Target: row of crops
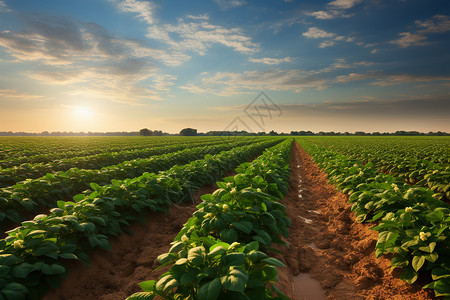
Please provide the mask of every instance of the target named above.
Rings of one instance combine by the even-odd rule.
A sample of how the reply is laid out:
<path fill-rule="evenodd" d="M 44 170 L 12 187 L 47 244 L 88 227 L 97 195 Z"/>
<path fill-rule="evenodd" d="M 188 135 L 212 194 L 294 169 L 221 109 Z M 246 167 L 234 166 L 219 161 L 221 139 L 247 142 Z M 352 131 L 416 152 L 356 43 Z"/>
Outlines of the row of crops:
<path fill-rule="evenodd" d="M 167 150 L 165 154 L 155 155 L 145 158 L 122 162 L 118 164 L 104 167 L 100 169 L 83 169 L 73 168 L 66 171 L 60 171 L 52 173 L 48 173 L 44 176 L 34 179 L 29 179 L 9 187 L 0 188 L 0 226 L 4 223 L 11 223 L 16 224 L 27 219 L 30 214 L 35 214 L 44 207 L 55 207 L 57 201 L 66 200 L 70 200 L 77 194 L 90 189 L 92 183 L 100 185 L 109 184 L 113 180 L 137 177 L 146 172 L 158 172 L 169 168 L 177 164 L 185 164 L 193 160 L 199 159 L 208 154 L 216 154 L 224 150 L 229 150 L 235 147 L 251 143 L 254 140 L 248 139 L 236 141 L 232 143 L 222 140 L 217 140 L 215 144 L 207 146 L 200 146 L 196 147 L 187 143 L 172 147 L 170 152 Z M 157 153 L 159 147 L 148 150 Z"/>
<path fill-rule="evenodd" d="M 409 283 L 415 283 L 421 275 L 423 279 L 431 276 L 431 282 L 423 287 L 434 290 L 436 296 L 450 296 L 450 206 L 439 199 L 445 199 L 449 184 L 448 171 L 448 140 L 434 153 L 427 153 L 413 147 L 400 147 L 398 153 L 396 148 L 379 140 L 364 140 L 327 138 L 325 139 L 298 139 L 299 144 L 312 156 L 314 160 L 328 175 L 329 180 L 339 189 L 349 195 L 349 200 L 359 222 L 377 222 L 372 229 L 378 231 L 379 235 L 375 253 L 377 257 L 386 254 L 392 255 L 391 264 L 392 269 L 401 268 L 400 278 Z M 395 167 L 397 162 L 402 165 L 402 170 L 407 169 L 415 174 L 440 174 L 427 182 L 411 180 L 411 176 Z M 418 173 L 413 167 L 421 168 Z M 415 151 L 415 155 L 408 156 Z M 394 167 L 385 168 L 389 165 Z"/>
<path fill-rule="evenodd" d="M 332 137 L 321 137 L 320 139 L 314 138 L 307 139 L 316 144 L 325 147 L 343 154 L 352 159 L 356 159 L 368 163 L 373 163 L 382 173 L 389 173 L 399 178 L 404 179 L 407 183 L 428 188 L 433 191 L 438 199 L 450 200 L 450 153 L 448 137 L 348 137 L 344 138 Z"/>
<path fill-rule="evenodd" d="M 90 264 L 88 251 L 93 248 L 110 249 L 108 237 L 122 235 L 123 228 L 133 221 L 143 221 L 147 212 L 167 212 L 172 203 L 190 200 L 193 190 L 217 180 L 240 164 L 258 155 L 265 149 L 279 143 L 281 139 L 264 139 L 244 146 L 239 146 L 242 141 L 219 145 L 215 148 L 216 155 L 207 154 L 204 159 L 194 160 L 192 156 L 187 157 L 190 162 L 182 166 L 172 159 L 173 168 L 157 173 L 145 173 L 140 176 L 123 180 L 115 179 L 104 185 L 91 182 L 91 190 L 75 196 L 72 201 L 56 201 L 56 207 L 51 209 L 49 214 L 40 214 L 29 220 L 22 222 L 21 226 L 6 232 L 7 237 L 0 241 L 0 296 L 4 299 L 40 299 L 49 288 L 58 286 L 61 280 L 68 271 L 63 262 L 74 259 Z M 204 157 L 205 151 L 196 154 Z M 178 152 L 197 150 L 193 148 Z M 212 146 L 207 146 L 203 149 L 208 149 Z M 223 151 L 227 146 L 229 151 Z"/>
<path fill-rule="evenodd" d="M 120 152 L 125 151 L 134 151 L 156 147 L 190 143 L 203 143 L 223 141 L 224 137 L 186 137 L 174 136 L 172 137 L 148 137 L 144 138 L 140 137 L 0 137 L 0 168 L 8 168 L 26 163 L 30 164 L 41 163 L 45 163 L 63 159 L 88 156 L 99 154 Z M 248 139 L 245 137 L 235 137 L 235 139 Z"/>
<path fill-rule="evenodd" d="M 203 202 L 197 206 L 197 210 L 175 238 L 168 253 L 162 254 L 157 258 L 162 266 L 170 265 L 170 269 L 157 280 L 151 280 L 139 283 L 143 291 L 129 296 L 127 300 L 138 300 L 153 299 L 156 295 L 163 299 L 196 299 L 203 300 L 226 299 L 288 299 L 285 295 L 272 284 L 277 281 L 278 267 L 284 266 L 281 262 L 267 254 L 273 243 L 286 244 L 280 237 L 287 237 L 290 221 L 287 217 L 285 206 L 278 202 L 287 191 L 289 172 L 288 164 L 293 140 L 289 139 L 280 144 L 269 149 L 262 155 L 251 163 L 244 163 L 236 169 L 237 175 L 225 178 L 223 182 L 218 182 L 219 189 L 213 193 L 202 196 Z"/>

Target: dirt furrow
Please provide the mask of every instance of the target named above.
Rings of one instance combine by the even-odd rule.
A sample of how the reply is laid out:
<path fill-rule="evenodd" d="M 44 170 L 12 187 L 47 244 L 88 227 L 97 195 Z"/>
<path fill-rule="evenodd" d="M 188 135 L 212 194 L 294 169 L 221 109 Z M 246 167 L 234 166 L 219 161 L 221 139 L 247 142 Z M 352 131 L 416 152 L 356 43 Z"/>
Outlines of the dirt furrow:
<path fill-rule="evenodd" d="M 129 229 L 134 233 L 132 235 L 125 233 L 118 237 L 111 238 L 112 251 L 98 250 L 93 251 L 90 255 L 92 267 L 87 266 L 77 261 L 69 266 L 69 274 L 60 287 L 47 293 L 43 300 L 89 300 L 93 299 L 108 300 L 122 300 L 135 292 L 140 291 L 139 282 L 158 278 L 167 268 L 151 272 L 160 265 L 156 260 L 159 255 L 168 252 L 170 248 L 170 244 L 186 222 L 196 210 L 195 206 L 201 201 L 200 196 L 207 193 L 211 193 L 217 189 L 217 185 L 213 184 L 200 189 L 194 196 L 194 203 L 185 203 L 181 205 L 175 205 L 170 208 L 170 216 L 163 213 L 153 213 L 149 214 L 144 225 L 133 223 Z"/>
<path fill-rule="evenodd" d="M 294 143 L 290 165 L 291 169 L 290 190 L 282 202 L 287 207 L 288 215 L 292 222 L 290 229 L 290 235 L 287 241 L 289 248 L 283 247 L 277 247 L 283 254 L 273 254 L 278 258 L 282 260 L 289 268 L 280 269 L 280 281 L 277 285 L 293 299 L 315 300 L 325 296 L 329 299 L 345 300 L 350 299 L 433 299 L 432 293 L 422 290 L 420 285 L 409 285 L 391 274 L 389 260 L 382 258 L 376 259 L 374 249 L 377 239 L 377 233 L 369 229 L 374 224 L 360 224 L 356 222 L 347 200 L 347 196 L 337 191 L 333 185 L 328 184 L 326 174 L 320 170 L 310 157 L 298 144 Z M 310 278 L 318 281 L 322 289 L 310 291 L 299 283 Z"/>

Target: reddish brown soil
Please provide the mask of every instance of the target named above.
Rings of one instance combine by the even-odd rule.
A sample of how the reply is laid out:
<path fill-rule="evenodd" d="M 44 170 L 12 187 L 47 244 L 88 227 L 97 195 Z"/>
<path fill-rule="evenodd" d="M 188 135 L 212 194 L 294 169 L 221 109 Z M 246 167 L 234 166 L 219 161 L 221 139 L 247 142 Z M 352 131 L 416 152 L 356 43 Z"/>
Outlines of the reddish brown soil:
<path fill-rule="evenodd" d="M 201 194 L 211 193 L 218 187 L 214 184 L 203 188 L 194 195 L 194 203 L 175 205 L 170 208 L 170 216 L 163 213 L 153 213 L 148 216 L 144 225 L 137 223 L 132 224 L 130 228 L 134 235 L 125 234 L 111 239 L 112 251 L 96 250 L 90 254 L 92 265 L 91 269 L 78 261 L 69 266 L 69 274 L 60 287 L 47 293 L 43 300 L 89 300 L 93 299 L 110 300 L 122 300 L 134 293 L 141 291 L 138 282 L 156 279 L 168 269 L 162 269 L 152 272 L 159 265 L 156 259 L 160 254 L 167 253 L 171 246 L 170 244 L 181 229 L 184 224 L 196 209 L 195 205 L 199 203 Z"/>
<path fill-rule="evenodd" d="M 377 233 L 369 228 L 374 224 L 360 224 L 355 221 L 354 214 L 350 212 L 350 206 L 347 202 L 347 196 L 337 191 L 333 185 L 328 184 L 326 174 L 319 169 L 308 154 L 295 143 L 293 149 L 290 165 L 291 169 L 290 190 L 282 202 L 287 206 L 288 215 L 292 222 L 289 231 L 290 235 L 287 241 L 290 247 L 278 247 L 283 253 L 274 255 L 286 264 L 289 268 L 280 268 L 278 287 L 294 300 L 293 277 L 301 273 L 307 273 L 314 279 L 319 281 L 327 298 L 343 300 L 352 299 L 408 299 L 413 300 L 433 299 L 432 293 L 421 289 L 420 285 L 410 285 L 393 276 L 390 271 L 390 261 L 385 258 L 376 259 L 374 249 L 377 239 Z"/>

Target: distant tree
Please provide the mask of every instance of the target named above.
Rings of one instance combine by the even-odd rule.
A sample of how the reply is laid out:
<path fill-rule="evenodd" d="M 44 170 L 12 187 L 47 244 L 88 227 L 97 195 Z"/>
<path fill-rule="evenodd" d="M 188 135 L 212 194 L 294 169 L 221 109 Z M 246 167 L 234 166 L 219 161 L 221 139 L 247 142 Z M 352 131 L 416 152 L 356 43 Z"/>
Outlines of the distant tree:
<path fill-rule="evenodd" d="M 146 128 L 142 129 L 139 131 L 139 133 L 142 137 L 143 136 L 150 136 L 152 132 L 148 129 Z"/>
<path fill-rule="evenodd" d="M 278 136 L 278 133 L 275 131 L 273 130 L 269 132 L 269 135 L 272 136 Z"/>
<path fill-rule="evenodd" d="M 197 136 L 197 129 L 189 128 L 185 128 L 181 130 L 179 134 L 181 136 Z"/>

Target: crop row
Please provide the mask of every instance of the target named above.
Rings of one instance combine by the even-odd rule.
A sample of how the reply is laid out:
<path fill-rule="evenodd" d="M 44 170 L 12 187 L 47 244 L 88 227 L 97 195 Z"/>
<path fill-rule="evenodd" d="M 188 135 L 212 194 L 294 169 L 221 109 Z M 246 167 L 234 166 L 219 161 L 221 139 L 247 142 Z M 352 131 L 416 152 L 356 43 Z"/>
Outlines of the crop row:
<path fill-rule="evenodd" d="M 228 150 L 249 142 L 241 141 L 240 142 L 221 144 L 220 145 L 197 147 L 176 152 L 150 157 L 152 158 L 127 161 L 116 165 L 105 167 L 99 170 L 86 170 L 74 168 L 64 172 L 59 172 L 36 179 L 24 181 L 11 187 L 0 189 L 0 222 L 8 221 L 9 222 L 18 223 L 29 218 L 28 214 L 37 212 L 43 207 L 55 207 L 58 200 L 69 200 L 75 195 L 91 187 L 91 182 L 100 185 L 110 184 L 112 179 L 123 179 L 136 177 L 146 172 L 158 172 L 169 168 L 177 164 L 185 164 L 190 161 L 202 158 L 205 154 L 215 154 L 224 150 Z"/>
<path fill-rule="evenodd" d="M 373 162 L 383 173 L 390 173 L 395 176 L 404 179 L 406 182 L 429 188 L 436 193 L 439 199 L 450 200 L 450 157 L 448 149 L 448 139 L 444 137 L 442 138 L 418 138 L 400 139 L 398 138 L 370 139 L 358 137 L 356 138 L 323 138 L 314 140 L 318 145 L 329 147 L 334 150 L 356 159 L 366 162 Z"/>
<path fill-rule="evenodd" d="M 21 137 L 9 138 L 0 136 L 0 168 L 7 168 L 25 163 L 42 163 L 50 162 L 55 160 L 99 154 L 106 152 L 117 152 L 127 150 L 129 151 L 157 147 L 188 143 L 196 143 L 217 141 L 221 138 L 207 137 L 180 137 L 175 137 L 76 137 L 37 137 L 33 138 Z"/>
<path fill-rule="evenodd" d="M 115 151 L 126 150 L 141 149 L 149 147 L 162 146 L 187 141 L 179 137 L 159 137 L 156 139 L 152 138 L 132 137 L 42 137 L 0 137 L 0 167 L 8 167 L 26 162 L 33 163 L 50 161 L 52 158 L 57 159 L 96 154 L 107 151 L 111 152 Z"/>
<path fill-rule="evenodd" d="M 157 296 L 161 299 L 193 299 L 204 300 L 227 299 L 289 299 L 272 284 L 277 281 L 277 267 L 284 266 L 280 261 L 266 254 L 272 243 L 286 244 L 280 237 L 287 237 L 290 223 L 286 213 L 286 207 L 278 202 L 286 191 L 289 177 L 288 163 L 291 150 L 292 140 L 290 139 L 279 145 L 273 147 L 251 163 L 244 163 L 236 169 L 237 175 L 225 178 L 224 182 L 218 182 L 219 189 L 212 194 L 202 196 L 203 202 L 197 206 L 198 209 L 183 227 L 175 239 L 168 253 L 160 255 L 157 259 L 162 266 L 171 265 L 170 269 L 157 280 L 151 280 L 139 283 L 143 291 L 131 295 L 127 300 L 150 300 Z"/>
<path fill-rule="evenodd" d="M 153 155 L 158 155 L 178 151 L 189 147 L 204 146 L 215 144 L 223 143 L 223 139 L 207 142 L 189 142 L 172 145 L 132 150 L 126 150 L 118 152 L 109 152 L 92 155 L 55 160 L 47 163 L 27 163 L 17 166 L 0 170 L 0 187 L 4 187 L 12 185 L 20 181 L 37 178 L 43 176 L 48 173 L 52 173 L 58 171 L 65 171 L 74 168 L 95 170 L 107 166 L 134 159 L 147 158 Z"/>
<path fill-rule="evenodd" d="M 402 268 L 400 278 L 409 283 L 415 283 L 421 274 L 425 278 L 431 274 L 432 281 L 423 287 L 435 290 L 436 296 L 450 296 L 450 206 L 432 196 L 434 192 L 422 187 L 413 187 L 390 174 L 380 173 L 374 164 L 361 161 L 328 149 L 307 143 L 303 140 L 299 140 L 302 146 L 328 175 L 329 180 L 345 193 L 349 195 L 349 200 L 358 222 L 372 222 L 379 220 L 378 225 L 372 228 L 379 232 L 378 241 L 376 245 L 376 257 L 386 254 L 393 254 L 391 261 L 391 268 Z"/>
<path fill-rule="evenodd" d="M 148 211 L 167 211 L 172 202 L 178 202 L 190 197 L 193 189 L 215 181 L 227 171 L 231 170 L 239 164 L 262 152 L 266 148 L 280 142 L 280 140 L 271 140 L 236 148 L 213 156 L 208 155 L 202 160 L 194 161 L 184 166 L 176 166 L 169 170 L 158 174 L 148 173 L 134 179 L 115 180 L 108 186 L 91 185 L 95 191 L 87 195 L 80 195 L 76 202 L 58 202 L 58 208 L 52 209 L 50 215 L 39 215 L 30 221 L 23 222 L 21 226 L 8 232 L 8 237 L 0 242 L 0 299 L 40 299 L 50 287 L 57 287 L 67 270 L 63 260 L 74 259 L 90 264 L 86 251 L 96 247 L 110 249 L 108 237 L 122 234 L 122 227 L 135 220 L 142 221 Z"/>

